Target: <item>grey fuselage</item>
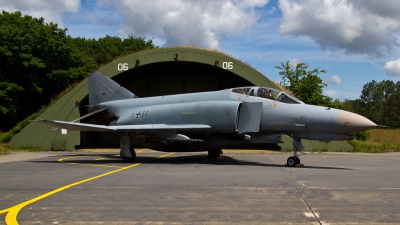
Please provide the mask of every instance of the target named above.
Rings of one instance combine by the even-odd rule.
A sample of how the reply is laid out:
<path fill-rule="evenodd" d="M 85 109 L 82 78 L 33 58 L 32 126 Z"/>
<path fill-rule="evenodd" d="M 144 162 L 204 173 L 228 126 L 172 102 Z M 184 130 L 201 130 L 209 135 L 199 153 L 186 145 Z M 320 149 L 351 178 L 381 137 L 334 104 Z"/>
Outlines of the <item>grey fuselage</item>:
<path fill-rule="evenodd" d="M 365 130 L 366 126 L 354 126 L 351 122 L 354 116 L 362 120 L 367 119 L 356 114 L 332 108 L 309 105 L 303 103 L 291 104 L 265 98 L 232 92 L 232 89 L 218 91 L 162 96 L 111 101 L 98 104 L 100 108 L 107 108 L 108 112 L 116 118 L 110 125 L 170 124 L 203 124 L 210 125 L 212 129 L 198 130 L 179 130 L 181 134 L 198 137 L 205 136 L 208 141 L 214 143 L 215 137 L 228 134 L 237 135 L 240 124 L 239 117 L 242 103 L 261 103 L 259 108 L 261 115 L 256 132 L 249 131 L 244 133 L 251 136 L 251 143 L 279 143 L 282 134 L 286 134 L 294 138 L 326 141 L 337 140 L 350 140 L 353 133 Z M 140 147 L 155 147 L 151 144 L 146 145 Z M 224 148 L 224 144 L 220 145 L 215 148 Z M 226 145 L 229 145 L 227 140 Z"/>

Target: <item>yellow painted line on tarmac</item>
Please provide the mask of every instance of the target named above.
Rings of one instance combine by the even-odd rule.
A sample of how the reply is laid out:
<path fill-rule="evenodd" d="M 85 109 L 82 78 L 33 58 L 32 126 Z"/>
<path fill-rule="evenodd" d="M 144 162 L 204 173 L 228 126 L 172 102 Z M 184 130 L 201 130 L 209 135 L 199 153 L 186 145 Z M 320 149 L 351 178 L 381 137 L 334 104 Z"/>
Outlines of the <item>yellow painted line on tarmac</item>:
<path fill-rule="evenodd" d="M 137 163 L 127 166 L 108 172 L 92 177 L 73 183 L 56 189 L 52 191 L 46 193 L 29 200 L 8 208 L 6 209 L 0 210 L 0 214 L 8 213 L 7 214 L 5 218 L 5 223 L 8 225 L 18 225 L 17 217 L 20 210 L 26 206 L 33 203 L 38 201 L 67 189 L 87 182 L 106 176 L 119 172 L 138 166 L 142 164 L 142 163 Z M 152 159 L 145 161 L 144 163 L 169 156 L 175 153 L 168 153 Z M 58 159 L 60 160 L 62 161 L 67 158 L 62 159 Z M 68 157 L 68 158 L 72 158 L 73 157 Z"/>
<path fill-rule="evenodd" d="M 75 156 L 71 157 L 67 157 L 58 159 L 58 162 L 62 162 L 66 159 L 76 158 L 81 157 L 85 157 L 83 156 Z"/>
<path fill-rule="evenodd" d="M 106 157 L 103 157 L 94 159 L 95 160 L 101 160 L 106 159 Z"/>
<path fill-rule="evenodd" d="M 58 159 L 58 162 L 67 163 L 71 164 L 72 165 L 77 165 L 94 166 L 100 167 L 117 168 L 123 168 L 120 166 L 116 166 L 104 165 L 86 164 L 75 162 L 65 162 L 64 160 L 75 158 L 84 157 L 90 156 L 91 155 L 87 155 L 83 156 L 75 156 L 62 158 Z M 100 157 L 102 158 L 97 158 L 91 161 L 96 161 L 104 159 L 108 159 L 105 157 Z M 143 150 L 140 150 L 138 151 L 135 152 L 138 153 L 145 151 Z M 119 155 L 113 155 L 116 156 L 121 156 Z"/>
<path fill-rule="evenodd" d="M 58 159 L 58 162 L 71 164 L 72 165 L 77 165 L 94 166 L 100 167 L 117 168 L 122 168 L 121 166 L 117 166 L 103 165 L 87 164 L 80 163 L 74 162 L 66 162 L 63 160 L 74 158 L 83 157 L 85 156 L 75 156 L 71 157 L 67 157 Z M 95 160 L 99 160 L 104 158 L 100 158 L 99 159 L 95 159 Z"/>
<path fill-rule="evenodd" d="M 103 165 L 89 164 L 75 163 L 68 163 L 71 164 L 81 165 L 88 166 L 102 167 L 115 168 L 124 168 L 121 166 L 117 166 Z"/>

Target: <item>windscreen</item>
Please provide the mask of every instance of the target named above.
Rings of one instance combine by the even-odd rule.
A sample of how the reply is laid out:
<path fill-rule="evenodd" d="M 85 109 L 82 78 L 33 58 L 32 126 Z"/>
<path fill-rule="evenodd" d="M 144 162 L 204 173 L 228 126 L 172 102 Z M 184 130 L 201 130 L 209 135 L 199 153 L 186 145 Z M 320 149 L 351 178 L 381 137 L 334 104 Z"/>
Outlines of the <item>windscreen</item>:
<path fill-rule="evenodd" d="M 275 89 L 271 88 L 266 88 L 260 87 L 257 92 L 257 96 L 260 97 L 269 99 L 274 100 L 285 103 L 292 104 L 303 104 L 303 102 L 292 96 L 280 90 Z"/>
<path fill-rule="evenodd" d="M 281 92 L 281 93 L 277 98 L 278 101 L 281 102 L 292 104 L 301 104 L 303 103 L 299 100 L 290 95 L 287 94 L 283 92 Z"/>
<path fill-rule="evenodd" d="M 234 88 L 230 90 L 233 92 L 241 94 L 259 97 L 273 100 L 285 103 L 292 104 L 304 104 L 303 102 L 293 96 L 290 95 L 280 90 L 275 89 L 271 88 L 259 87 L 242 87 L 238 88 Z"/>

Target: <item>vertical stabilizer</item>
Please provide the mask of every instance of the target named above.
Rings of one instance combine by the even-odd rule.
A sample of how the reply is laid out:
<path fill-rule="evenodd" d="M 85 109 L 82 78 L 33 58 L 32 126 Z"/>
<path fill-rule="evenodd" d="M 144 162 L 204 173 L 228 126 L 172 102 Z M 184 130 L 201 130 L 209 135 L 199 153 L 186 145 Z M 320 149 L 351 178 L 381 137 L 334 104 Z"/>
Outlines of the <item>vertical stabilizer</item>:
<path fill-rule="evenodd" d="M 115 82 L 109 78 L 100 73 L 93 73 L 88 75 L 89 95 L 89 104 L 92 105 L 98 104 L 104 102 L 112 101 L 117 100 L 129 99 L 138 98 L 135 95 Z"/>

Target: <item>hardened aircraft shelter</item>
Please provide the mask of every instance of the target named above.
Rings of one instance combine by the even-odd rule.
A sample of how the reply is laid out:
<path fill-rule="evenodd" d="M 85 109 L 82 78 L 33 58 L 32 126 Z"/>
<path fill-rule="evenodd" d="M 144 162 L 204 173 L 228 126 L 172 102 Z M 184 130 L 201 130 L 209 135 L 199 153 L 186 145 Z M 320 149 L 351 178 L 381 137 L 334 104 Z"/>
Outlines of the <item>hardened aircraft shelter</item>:
<path fill-rule="evenodd" d="M 160 48 L 134 53 L 116 60 L 101 68 L 97 71 L 109 77 L 138 96 L 146 97 L 219 90 L 228 88 L 244 86 L 255 86 L 270 87 L 278 89 L 277 85 L 265 76 L 250 66 L 232 57 L 218 51 L 198 49 L 191 47 L 176 47 L 172 48 Z M 118 147 L 119 137 L 115 137 L 116 134 L 111 134 L 96 132 L 85 132 L 60 130 L 38 124 L 30 123 L 20 132 L 14 136 L 7 145 L 13 147 L 38 146 L 45 150 L 73 150 L 77 148 L 87 148 Z M 38 117 L 40 119 L 71 121 L 82 116 L 87 113 L 88 97 L 87 79 L 86 78 Z M 352 148 L 344 142 L 333 142 L 329 144 L 304 140 L 306 149 L 319 148 L 343 150 Z M 284 138 L 283 148 L 291 148 L 291 139 Z M 97 119 L 93 117 L 83 121 L 91 123 L 101 123 L 101 121 L 89 121 Z"/>

